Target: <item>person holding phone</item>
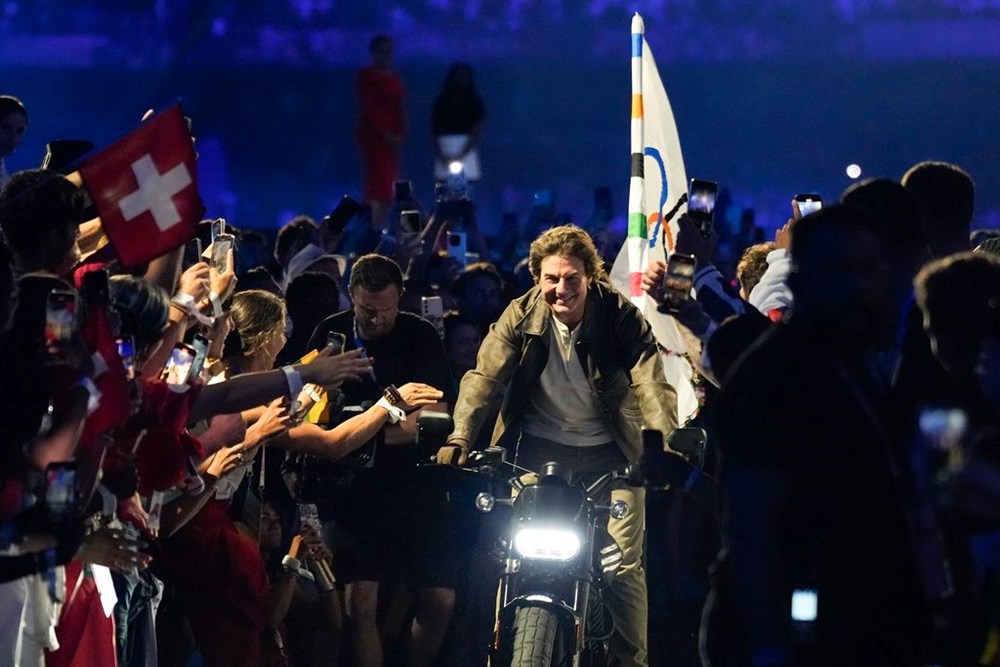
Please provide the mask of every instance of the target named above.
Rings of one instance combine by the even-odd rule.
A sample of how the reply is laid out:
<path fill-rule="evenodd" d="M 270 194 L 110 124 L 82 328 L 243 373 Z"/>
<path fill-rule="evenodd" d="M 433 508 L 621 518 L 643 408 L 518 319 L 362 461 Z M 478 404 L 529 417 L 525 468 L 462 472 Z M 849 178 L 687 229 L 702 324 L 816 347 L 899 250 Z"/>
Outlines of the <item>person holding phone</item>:
<path fill-rule="evenodd" d="M 415 592 L 416 615 L 405 640 L 408 659 L 414 664 L 429 664 L 438 652 L 446 634 L 455 598 L 457 556 L 446 486 L 427 482 L 416 470 L 423 456 L 415 444 L 417 429 L 415 416 L 386 427 L 373 467 L 357 471 L 349 490 L 331 494 L 330 503 L 345 535 L 338 551 L 338 575 L 346 582 L 348 627 L 359 664 L 380 664 L 383 650 L 376 619 L 381 582 L 402 575 Z M 434 402 L 420 402 L 430 410 L 447 411 L 447 402 L 453 395 L 447 357 L 440 336 L 428 321 L 399 309 L 404 279 L 399 266 L 388 257 L 369 253 L 355 261 L 348 287 L 354 307 L 325 319 L 317 327 L 307 348 L 324 349 L 329 332 L 342 333 L 347 343 L 346 355 L 362 349 L 375 360 L 370 375 L 342 387 L 347 406 L 384 399 L 386 388 L 395 386 L 409 404 L 403 388 L 411 385 L 433 389 Z"/>
<path fill-rule="evenodd" d="M 452 163 L 459 163 L 465 178 L 469 183 L 480 180 L 481 174 L 478 148 L 485 110 L 482 100 L 477 91 L 471 66 L 465 63 L 454 63 L 447 71 L 443 85 L 434 102 L 432 113 L 432 133 L 434 144 L 434 179 L 439 182 L 448 180 Z"/>
<path fill-rule="evenodd" d="M 585 482 L 638 461 L 642 455 L 641 425 L 660 431 L 666 439 L 676 426 L 676 391 L 665 379 L 660 353 L 650 327 L 637 308 L 607 282 L 598 251 L 589 235 L 577 226 L 563 225 L 544 231 L 531 245 L 528 261 L 536 286 L 510 303 L 482 342 L 475 369 L 464 374 L 454 412 L 455 429 L 437 455 L 438 463 L 462 465 L 480 434 L 494 398 L 505 397 L 491 443 L 515 452 L 515 464 L 536 472 L 549 460 L 562 464 Z M 623 562 L 611 584 L 609 605 L 616 630 L 609 643 L 612 659 L 625 666 L 647 665 L 647 607 L 646 580 L 642 562 L 645 492 L 616 483 L 599 502 L 622 498 L 630 506 L 628 517 L 608 520 L 608 531 L 622 548 Z"/>
<path fill-rule="evenodd" d="M 642 278 L 642 288 L 664 311 L 668 312 L 693 333 L 705 345 L 723 321 L 733 316 L 741 316 L 753 310 L 746 302 L 733 292 L 727 281 L 711 261 L 718 238 L 717 232 L 711 228 L 707 236 L 702 233 L 703 226 L 690 216 L 684 213 L 678 221 L 679 230 L 675 247 L 667 262 L 656 260 L 650 262 Z M 679 271 L 684 274 L 680 280 L 670 276 L 671 270 L 669 263 L 673 263 L 675 273 Z M 694 272 L 690 271 L 690 261 L 686 258 L 694 258 Z M 693 286 L 695 299 L 688 298 Z M 672 290 L 667 289 L 671 284 L 676 287 Z"/>
<path fill-rule="evenodd" d="M 871 364 L 887 299 L 886 241 L 879 223 L 860 209 L 835 204 L 795 222 L 791 234 L 792 271 L 788 279 L 795 301 L 795 315 L 770 327 L 729 371 L 712 411 L 712 431 L 722 464 L 718 472 L 725 502 L 722 518 L 723 547 L 717 562 L 705 634 L 712 664 L 846 665 L 851 664 L 918 665 L 926 623 L 915 554 L 906 516 L 909 505 L 896 458 L 901 446 L 891 437 L 889 400 Z"/>

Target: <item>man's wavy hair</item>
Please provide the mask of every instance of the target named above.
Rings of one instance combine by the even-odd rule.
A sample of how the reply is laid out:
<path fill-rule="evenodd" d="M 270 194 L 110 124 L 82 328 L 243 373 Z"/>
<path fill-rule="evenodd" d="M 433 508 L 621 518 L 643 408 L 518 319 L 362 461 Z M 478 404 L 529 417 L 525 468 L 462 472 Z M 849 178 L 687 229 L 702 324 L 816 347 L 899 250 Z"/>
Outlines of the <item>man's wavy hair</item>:
<path fill-rule="evenodd" d="M 599 252 L 588 233 L 578 226 L 570 224 L 549 228 L 533 241 L 530 247 L 528 263 L 530 272 L 536 283 L 540 280 L 541 264 L 546 257 L 554 256 L 575 257 L 583 263 L 587 276 L 593 280 L 608 280 Z"/>

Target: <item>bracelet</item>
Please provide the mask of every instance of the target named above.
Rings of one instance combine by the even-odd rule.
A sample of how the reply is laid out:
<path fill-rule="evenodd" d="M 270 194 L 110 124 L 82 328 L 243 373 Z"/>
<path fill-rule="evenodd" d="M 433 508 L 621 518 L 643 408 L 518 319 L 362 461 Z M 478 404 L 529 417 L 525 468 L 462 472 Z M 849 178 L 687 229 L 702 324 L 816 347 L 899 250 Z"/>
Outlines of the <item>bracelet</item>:
<path fill-rule="evenodd" d="M 213 320 L 201 313 L 193 297 L 188 294 L 179 292 L 173 296 L 169 304 L 185 312 L 187 318 L 192 318 L 209 327 L 213 324 Z"/>
<path fill-rule="evenodd" d="M 399 423 L 401 421 L 406 421 L 406 415 L 403 410 L 393 405 L 383 396 L 377 401 L 375 405 L 384 409 L 387 411 L 390 422 L 393 424 Z"/>
<path fill-rule="evenodd" d="M 312 399 L 315 403 L 319 403 L 323 397 L 320 393 L 319 387 L 314 384 L 310 383 L 305 385 L 305 390 L 310 399 Z"/>
<path fill-rule="evenodd" d="M 315 579 L 312 573 L 307 569 L 303 567 L 300 560 L 289 555 L 285 555 L 281 562 L 282 567 L 287 571 L 296 575 L 302 578 L 314 581 Z"/>
<path fill-rule="evenodd" d="M 210 291 L 209 295 L 209 299 L 213 309 L 214 318 L 218 318 L 222 316 L 224 312 L 220 298 L 218 294 L 214 291 Z"/>

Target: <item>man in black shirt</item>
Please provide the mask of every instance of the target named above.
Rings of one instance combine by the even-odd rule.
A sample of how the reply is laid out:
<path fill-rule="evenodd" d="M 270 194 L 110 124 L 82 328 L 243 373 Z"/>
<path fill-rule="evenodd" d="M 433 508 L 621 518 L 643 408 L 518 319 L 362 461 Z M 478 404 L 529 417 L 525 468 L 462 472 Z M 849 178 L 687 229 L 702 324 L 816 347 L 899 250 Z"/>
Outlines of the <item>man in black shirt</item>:
<path fill-rule="evenodd" d="M 385 442 L 376 452 L 373 467 L 358 470 L 348 493 L 333 503 L 337 522 L 347 537 L 337 549 L 338 576 L 347 583 L 346 604 L 356 665 L 382 665 L 382 652 L 376 620 L 379 584 L 401 571 L 416 594 L 416 614 L 407 643 L 408 665 L 430 664 L 442 643 L 454 602 L 455 554 L 446 490 L 417 476 L 415 464 L 423 457 L 414 445 L 417 427 L 415 414 L 385 429 Z M 446 353 L 439 335 L 430 323 L 413 314 L 398 311 L 404 283 L 399 267 L 389 258 L 371 253 L 356 260 L 348 285 L 354 308 L 329 317 L 318 324 L 307 349 L 324 348 L 331 331 L 346 336 L 346 349 L 363 348 L 374 364 L 372 376 L 343 386 L 347 406 L 378 400 L 387 386 L 419 381 L 443 390 L 448 403 L 454 399 Z M 443 403 L 427 407 L 442 412 L 448 407 Z"/>

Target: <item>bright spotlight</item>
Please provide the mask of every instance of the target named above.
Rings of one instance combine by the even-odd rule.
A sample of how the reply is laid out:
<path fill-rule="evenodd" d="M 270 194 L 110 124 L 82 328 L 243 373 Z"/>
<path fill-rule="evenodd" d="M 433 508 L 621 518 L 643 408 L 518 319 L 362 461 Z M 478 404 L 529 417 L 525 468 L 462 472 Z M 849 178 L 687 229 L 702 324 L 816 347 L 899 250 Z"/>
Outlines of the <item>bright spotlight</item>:
<path fill-rule="evenodd" d="M 846 167 L 846 174 L 849 178 L 854 179 L 859 178 L 862 172 L 861 167 L 857 164 L 852 163 Z"/>

